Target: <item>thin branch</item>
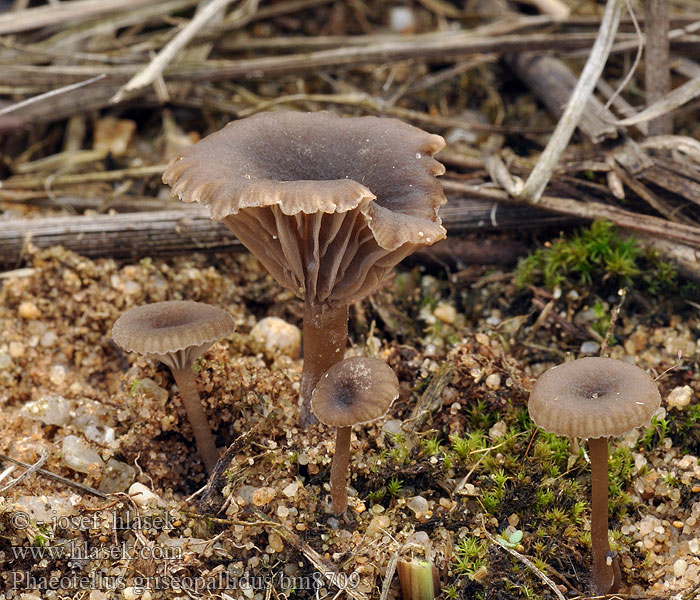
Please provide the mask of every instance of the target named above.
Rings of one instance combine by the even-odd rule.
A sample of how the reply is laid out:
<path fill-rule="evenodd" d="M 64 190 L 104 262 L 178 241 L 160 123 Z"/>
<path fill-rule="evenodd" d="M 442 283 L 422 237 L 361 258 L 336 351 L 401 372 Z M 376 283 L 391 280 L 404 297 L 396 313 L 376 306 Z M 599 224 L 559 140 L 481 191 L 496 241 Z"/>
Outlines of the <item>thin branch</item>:
<path fill-rule="evenodd" d="M 61 94 L 69 92 L 87 86 L 104 78 L 106 74 L 100 74 L 83 81 L 68 85 L 24 100 L 0 109 L 0 116 L 10 113 L 35 103 L 43 101 Z"/>
<path fill-rule="evenodd" d="M 638 37 L 638 46 L 634 62 L 621 82 L 609 98 L 605 105 L 605 109 L 608 109 L 632 78 L 638 67 L 642 58 L 644 50 L 644 37 L 639 26 L 633 7 L 631 5 L 630 0 L 625 0 L 626 7 L 631 17 L 636 32 Z M 599 80 L 598 85 L 601 84 Z"/>
<path fill-rule="evenodd" d="M 91 494 L 103 499 L 107 499 L 109 496 L 101 492 L 96 489 L 74 481 L 41 468 L 37 468 L 36 472 L 69 486 Z M 33 466 L 0 453 L 0 460 L 4 460 L 22 467 L 29 469 Z"/>
<path fill-rule="evenodd" d="M 216 16 L 218 12 L 226 8 L 233 0 L 212 0 L 201 9 L 197 11 L 193 18 L 157 55 L 145 68 L 131 78 L 114 96 L 110 102 L 117 103 L 124 99 L 129 93 L 144 87 L 155 81 L 162 73 L 178 52 L 186 46 L 207 23 Z M 238 12 L 239 16 L 239 24 L 246 23 L 246 17 L 254 13 L 259 0 L 245 0 L 244 5 Z"/>
<path fill-rule="evenodd" d="M 0 35 L 25 31 L 62 23 L 68 21 L 74 24 L 76 20 L 83 20 L 90 17 L 106 13 L 133 8 L 146 4 L 153 3 L 153 0 L 75 0 L 61 2 L 60 4 L 30 8 L 20 11 L 9 11 L 4 14 L 0 15 Z"/>
<path fill-rule="evenodd" d="M 615 125 L 622 126 L 636 125 L 638 123 L 648 121 L 664 115 L 673 110 L 679 107 L 700 95 L 700 76 L 698 76 L 675 89 L 636 115 L 616 122 Z"/>
<path fill-rule="evenodd" d="M 506 545 L 487 531 L 484 523 L 482 529 L 487 538 L 492 542 L 496 544 L 520 561 L 552 590 L 559 600 L 567 600 L 561 592 L 555 583 L 549 578 L 539 569 L 527 557 L 511 548 Z"/>
<path fill-rule="evenodd" d="M 647 105 L 651 104 L 664 97 L 671 89 L 669 62 L 669 51 L 670 47 L 668 35 L 669 26 L 668 11 L 668 0 L 645 0 L 644 5 L 646 18 L 645 27 L 646 40 L 645 63 L 645 92 Z M 649 125 L 649 135 L 664 135 L 671 134 L 673 130 L 673 119 L 668 113 L 650 120 Z"/>
<path fill-rule="evenodd" d="M 550 140 L 518 197 L 524 201 L 535 203 L 539 201 L 553 173 L 560 156 L 566 148 L 592 94 L 604 67 L 615 37 L 621 14 L 621 0 L 608 0 L 598 36 L 578 82 Z"/>
<path fill-rule="evenodd" d="M 583 202 L 569 198 L 549 196 L 542 196 L 538 203 L 538 207 L 559 213 L 590 220 L 609 220 L 626 229 L 655 235 L 670 240 L 675 240 L 700 249 L 700 228 L 677 223 L 673 223 L 661 218 L 637 213 L 595 201 Z M 475 198 L 489 199 L 499 202 L 512 202 L 516 201 L 504 191 L 466 184 L 460 181 L 442 179 L 443 189 L 450 192 L 461 193 L 468 197 Z"/>
<path fill-rule="evenodd" d="M 0 489 L 0 494 L 3 494 L 26 478 L 31 474 L 39 470 L 43 465 L 46 461 L 48 456 L 48 451 L 44 448 L 42 451 L 41 455 L 37 461 L 27 469 L 22 474 Z"/>

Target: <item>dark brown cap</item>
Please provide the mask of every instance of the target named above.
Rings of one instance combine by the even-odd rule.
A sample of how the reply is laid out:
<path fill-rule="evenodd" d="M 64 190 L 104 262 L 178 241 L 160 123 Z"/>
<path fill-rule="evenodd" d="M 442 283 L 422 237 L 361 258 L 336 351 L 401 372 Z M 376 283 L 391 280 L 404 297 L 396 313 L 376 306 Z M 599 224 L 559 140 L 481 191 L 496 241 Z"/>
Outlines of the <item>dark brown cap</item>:
<path fill-rule="evenodd" d="M 660 405 L 660 395 L 654 380 L 642 369 L 626 362 L 609 358 L 587 357 L 550 368 L 538 379 L 530 395 L 528 409 L 531 417 L 537 425 L 550 432 L 570 437 L 593 438 L 618 436 L 639 426 L 646 425 Z"/>
<path fill-rule="evenodd" d="M 416 249 L 443 239 L 446 233 L 436 212 L 446 199 L 435 176 L 444 173 L 444 167 L 431 156 L 444 146 L 444 140 L 396 119 L 372 117 L 342 118 L 325 112 L 311 113 L 284 111 L 259 114 L 230 124 L 186 149 L 170 163 L 162 178 L 183 201 L 209 205 L 213 219 L 223 220 L 280 284 L 315 303 L 346 303 L 370 293 L 393 266 Z"/>
<path fill-rule="evenodd" d="M 398 396 L 398 379 L 393 370 L 383 361 L 376 358 L 352 357 L 337 363 L 322 376 L 312 394 L 312 409 L 318 420 L 329 426 L 348 427 L 378 419 L 386 413 L 394 399 Z"/>
<path fill-rule="evenodd" d="M 230 313 L 224 309 L 202 303 L 189 301 L 163 301 L 132 308 L 119 317 L 113 326 L 112 337 L 118 345 L 128 351 L 150 356 L 166 364 L 172 368 L 185 368 L 217 341 L 234 330 L 235 322 Z"/>

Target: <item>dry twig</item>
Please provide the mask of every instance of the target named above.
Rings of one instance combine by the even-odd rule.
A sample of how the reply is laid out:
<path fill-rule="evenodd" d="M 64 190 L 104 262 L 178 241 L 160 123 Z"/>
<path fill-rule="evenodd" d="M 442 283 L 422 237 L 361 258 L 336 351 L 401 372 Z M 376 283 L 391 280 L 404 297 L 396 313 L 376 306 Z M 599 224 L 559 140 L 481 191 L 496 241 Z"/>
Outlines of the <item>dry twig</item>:
<path fill-rule="evenodd" d="M 568 144 L 589 99 L 601 74 L 614 40 L 621 14 L 621 0 L 608 0 L 598 36 L 578 82 L 572 93 L 562 116 L 546 147 L 518 197 L 520 200 L 532 203 L 538 203 L 554 171 L 557 162 Z"/>
<path fill-rule="evenodd" d="M 555 583 L 540 570 L 536 566 L 533 562 L 529 560 L 526 556 L 507 546 L 501 541 L 488 532 L 484 522 L 482 529 L 487 538 L 520 561 L 532 572 L 548 586 L 554 593 L 559 600 L 567 600 Z"/>
<path fill-rule="evenodd" d="M 36 468 L 35 472 L 60 482 L 69 486 L 91 494 L 103 499 L 107 499 L 108 495 L 102 493 L 94 488 L 71 480 L 41 468 Z M 4 460 L 25 468 L 26 469 L 32 469 L 33 465 L 28 464 L 0 453 L 0 460 Z"/>
<path fill-rule="evenodd" d="M 202 28 L 222 10 L 236 0 L 212 0 L 198 10 L 194 17 L 158 54 L 145 68 L 135 75 L 125 84 L 119 90 L 110 101 L 114 103 L 118 103 L 131 93 L 154 82 L 162 73 L 166 66 L 172 61 L 176 54 L 188 44 Z M 243 5 L 236 11 L 239 25 L 244 25 L 257 8 L 258 0 L 244 0 Z"/>

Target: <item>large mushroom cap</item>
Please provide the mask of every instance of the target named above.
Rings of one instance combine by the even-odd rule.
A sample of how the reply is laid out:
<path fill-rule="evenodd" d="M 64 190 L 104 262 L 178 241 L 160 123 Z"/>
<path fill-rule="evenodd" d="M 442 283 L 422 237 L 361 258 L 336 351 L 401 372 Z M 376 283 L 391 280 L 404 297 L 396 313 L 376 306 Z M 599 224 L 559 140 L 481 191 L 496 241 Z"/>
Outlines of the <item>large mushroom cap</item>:
<path fill-rule="evenodd" d="M 383 361 L 376 358 L 352 357 L 335 364 L 320 379 L 312 395 L 312 408 L 319 421 L 329 426 L 347 427 L 372 421 L 384 415 L 398 394 L 398 379 L 393 370 Z"/>
<path fill-rule="evenodd" d="M 112 337 L 118 345 L 128 351 L 155 357 L 173 368 L 181 368 L 189 364 L 222 337 L 232 332 L 235 327 L 235 322 L 229 311 L 207 304 L 190 301 L 163 301 L 132 308 L 119 317 L 113 326 Z"/>
<path fill-rule="evenodd" d="M 629 363 L 609 358 L 586 357 L 551 368 L 538 379 L 530 395 L 528 409 L 531 417 L 536 424 L 546 430 L 557 434 L 571 437 L 592 438 L 618 436 L 636 427 L 647 424 L 660 405 L 660 394 L 654 381 L 645 371 Z"/>
<path fill-rule="evenodd" d="M 372 291 L 390 268 L 420 246 L 431 244 L 446 236 L 436 211 L 446 200 L 435 176 L 444 173 L 444 167 L 431 156 L 445 145 L 443 139 L 395 119 L 374 117 L 342 118 L 325 112 L 309 113 L 285 111 L 260 114 L 234 122 L 181 152 L 167 167 L 163 179 L 184 202 L 198 202 L 211 208 L 212 218 L 223 221 L 281 284 L 316 303 L 349 302 Z"/>

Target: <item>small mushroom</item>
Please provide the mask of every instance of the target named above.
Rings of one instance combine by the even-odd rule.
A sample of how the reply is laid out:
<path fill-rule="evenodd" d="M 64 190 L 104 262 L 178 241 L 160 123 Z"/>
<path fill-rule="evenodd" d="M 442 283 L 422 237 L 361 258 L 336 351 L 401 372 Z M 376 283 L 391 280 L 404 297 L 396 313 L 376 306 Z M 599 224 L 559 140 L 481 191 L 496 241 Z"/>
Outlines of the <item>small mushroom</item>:
<path fill-rule="evenodd" d="M 531 393 L 528 404 L 529 415 L 537 425 L 550 432 L 572 438 L 588 438 L 591 467 L 591 533 L 593 560 L 592 579 L 596 594 L 617 593 L 621 583 L 618 558 L 611 552 L 608 537 L 608 437 L 617 436 L 648 423 L 660 404 L 660 394 L 654 381 L 644 370 L 625 362 L 608 358 L 586 357 L 551 368 L 539 377 Z"/>
<path fill-rule="evenodd" d="M 373 421 L 384 415 L 398 394 L 398 380 L 393 370 L 383 361 L 376 358 L 352 357 L 335 364 L 322 376 L 312 394 L 312 410 L 321 423 L 337 428 L 335 449 L 331 469 L 330 479 L 333 514 L 338 515 L 343 514 L 348 506 L 346 480 L 349 463 L 351 426 Z"/>
<path fill-rule="evenodd" d="M 235 326 L 234 319 L 226 310 L 207 304 L 189 301 L 163 301 L 132 308 L 119 317 L 113 326 L 112 335 L 115 342 L 127 351 L 139 353 L 164 363 L 171 369 L 182 398 L 198 449 L 209 474 L 219 458 L 213 435 L 201 403 L 192 368 L 192 362 L 222 337 L 232 332 Z"/>
<path fill-rule="evenodd" d="M 315 421 L 310 410 L 310 395 L 321 375 L 344 356 L 349 304 L 373 292 L 396 264 L 422 246 L 432 244 L 446 237 L 437 210 L 446 200 L 436 176 L 444 173 L 444 167 L 431 157 L 445 145 L 443 139 L 395 119 L 374 117 L 342 118 L 325 112 L 313 113 L 282 111 L 260 114 L 231 123 L 183 151 L 171 161 L 162 178 L 184 202 L 197 202 L 210 207 L 212 219 L 222 220 L 280 284 L 305 300 L 303 323 L 303 369 L 300 393 L 302 408 L 300 420 L 303 427 Z"/>

